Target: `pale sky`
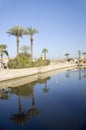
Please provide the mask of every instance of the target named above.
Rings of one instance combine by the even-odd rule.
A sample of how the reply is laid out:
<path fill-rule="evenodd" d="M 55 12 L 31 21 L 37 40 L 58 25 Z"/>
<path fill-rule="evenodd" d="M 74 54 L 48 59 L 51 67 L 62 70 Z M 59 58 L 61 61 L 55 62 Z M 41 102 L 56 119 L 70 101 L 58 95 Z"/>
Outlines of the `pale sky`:
<path fill-rule="evenodd" d="M 69 53 L 71 58 L 72 57 L 77 57 L 78 50 L 81 50 L 81 52 L 86 52 L 86 0 L 0 0 L 0 44 L 7 44 L 8 48 L 7 49 L 11 58 L 16 56 L 16 40 L 15 36 L 9 36 L 6 32 L 11 28 L 16 25 L 19 25 L 26 28 L 31 26 L 36 29 L 39 30 L 39 34 L 35 34 L 33 38 L 34 38 L 34 58 L 40 56 L 43 49 L 43 48 L 47 48 L 48 52 L 47 57 L 50 58 L 54 58 L 58 59 L 61 58 L 65 58 L 64 53 Z M 29 46 L 30 45 L 29 36 L 23 36 L 23 37 L 20 41 L 20 47 L 24 45 L 24 44 Z"/>

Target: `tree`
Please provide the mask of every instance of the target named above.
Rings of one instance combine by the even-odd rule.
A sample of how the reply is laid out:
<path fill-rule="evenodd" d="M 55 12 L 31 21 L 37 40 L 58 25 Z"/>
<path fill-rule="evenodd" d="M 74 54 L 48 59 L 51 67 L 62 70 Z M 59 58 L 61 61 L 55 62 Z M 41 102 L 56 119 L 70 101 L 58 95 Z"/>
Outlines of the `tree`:
<path fill-rule="evenodd" d="M 81 57 L 81 52 L 82 51 L 78 50 L 78 63 L 79 67 L 80 65 L 81 59 L 80 61 Z"/>
<path fill-rule="evenodd" d="M 79 49 L 78 51 L 79 61 L 81 57 L 81 51 Z"/>
<path fill-rule="evenodd" d="M 81 53 L 84 55 L 84 64 L 85 62 L 85 58 L 86 52 Z"/>
<path fill-rule="evenodd" d="M 30 41 L 31 53 L 31 59 L 33 62 L 33 35 L 39 32 L 38 31 L 38 30 L 34 29 L 36 28 L 29 27 L 31 28 L 27 28 L 27 33 L 26 34 L 30 36 Z"/>
<path fill-rule="evenodd" d="M 48 53 L 48 51 L 45 47 L 42 51 L 43 54 L 44 52 L 44 58 L 46 61 L 46 53 Z"/>
<path fill-rule="evenodd" d="M 26 31 L 24 27 L 23 29 L 21 26 L 14 26 L 14 27 L 8 30 L 7 33 L 11 35 L 14 35 L 16 37 L 17 49 L 17 58 L 19 55 L 19 45 L 20 37 L 22 37 L 23 33 L 24 35 Z"/>
<path fill-rule="evenodd" d="M 26 45 L 24 45 L 20 48 L 24 55 L 27 55 L 28 53 L 29 47 Z"/>
<path fill-rule="evenodd" d="M 65 55 L 67 58 L 67 62 L 69 58 L 68 56 L 71 54 L 67 53 Z"/>

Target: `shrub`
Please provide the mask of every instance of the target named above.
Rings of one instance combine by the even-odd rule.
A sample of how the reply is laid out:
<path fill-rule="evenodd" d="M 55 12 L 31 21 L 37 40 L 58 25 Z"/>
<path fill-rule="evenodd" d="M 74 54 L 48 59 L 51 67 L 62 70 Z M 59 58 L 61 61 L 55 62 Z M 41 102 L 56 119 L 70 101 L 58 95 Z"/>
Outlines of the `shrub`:
<path fill-rule="evenodd" d="M 39 59 L 34 63 L 36 67 L 38 67 L 48 65 L 50 64 L 50 60 L 45 60 Z"/>
<path fill-rule="evenodd" d="M 12 69 L 14 69 L 17 68 L 15 69 L 20 68 L 28 68 L 29 62 L 29 58 L 23 55 L 21 56 L 20 56 L 17 58 L 9 60 L 8 67 Z"/>
<path fill-rule="evenodd" d="M 14 69 L 25 68 L 35 67 L 39 67 L 43 66 L 48 65 L 50 64 L 50 60 L 46 60 L 38 59 L 37 61 L 33 62 L 32 62 L 30 58 L 24 55 L 20 55 L 18 58 L 12 59 L 9 60 L 8 66 L 10 69 Z"/>

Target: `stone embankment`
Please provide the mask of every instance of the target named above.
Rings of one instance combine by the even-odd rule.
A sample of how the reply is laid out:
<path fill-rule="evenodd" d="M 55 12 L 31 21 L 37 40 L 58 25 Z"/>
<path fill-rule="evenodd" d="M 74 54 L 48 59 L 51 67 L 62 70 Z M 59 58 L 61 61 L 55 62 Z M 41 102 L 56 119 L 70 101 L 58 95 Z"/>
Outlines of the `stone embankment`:
<path fill-rule="evenodd" d="M 23 77 L 35 75 L 42 74 L 48 72 L 57 70 L 61 69 L 65 69 L 72 68 L 76 67 L 78 65 L 71 63 L 73 64 L 69 63 L 59 63 L 55 64 L 51 64 L 47 66 L 39 67 L 30 68 L 20 69 L 0 69 L 0 82 L 12 79 Z"/>

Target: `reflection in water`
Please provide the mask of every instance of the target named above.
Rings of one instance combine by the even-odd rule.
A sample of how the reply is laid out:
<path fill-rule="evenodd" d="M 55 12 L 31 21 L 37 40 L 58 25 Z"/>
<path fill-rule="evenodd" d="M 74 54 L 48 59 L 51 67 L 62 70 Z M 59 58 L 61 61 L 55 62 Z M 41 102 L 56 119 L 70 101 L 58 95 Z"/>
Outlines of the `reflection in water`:
<path fill-rule="evenodd" d="M 86 100 L 86 79 L 85 81 L 86 75 L 86 69 L 81 70 L 82 69 L 77 70 L 69 70 L 59 75 L 55 75 L 51 77 L 48 77 L 42 80 L 42 79 L 22 86 L 9 88 L 10 89 L 4 89 L 0 90 L 0 97 L 1 101 L 0 102 L 1 108 L 0 113 L 0 117 L 4 118 L 0 118 L 0 122 L 3 129 L 3 127 L 8 130 L 14 128 L 13 130 L 15 129 L 36 130 L 34 129 L 43 130 L 79 130 L 80 128 L 84 129 L 85 128 L 86 118 L 86 104 L 85 106 Z M 54 79 L 60 80 L 59 81 L 59 87 L 57 87 Z M 46 99 L 45 98 L 46 95 L 43 93 L 47 93 L 49 92 Z M 6 124 L 5 127 L 3 123 L 5 119 Z M 78 82 L 79 80 L 83 81 L 79 83 Z M 16 105 L 17 101 L 18 103 L 16 107 Z"/>
<path fill-rule="evenodd" d="M 79 70 L 79 80 L 81 80 L 82 79 L 81 70 L 80 68 Z"/>
<path fill-rule="evenodd" d="M 21 103 L 20 96 L 18 96 L 18 98 L 19 110 L 18 114 L 12 114 L 10 118 L 10 120 L 14 122 L 15 124 L 19 125 L 23 125 L 30 119 L 30 115 L 29 114 L 24 112 L 25 111 L 22 111 Z"/>
<path fill-rule="evenodd" d="M 47 82 L 45 82 L 45 87 L 43 89 L 44 93 L 48 93 L 49 89 L 48 87 L 47 89 Z"/>
<path fill-rule="evenodd" d="M 0 89 L 0 99 L 3 100 L 8 100 L 10 96 L 9 93 L 8 89 L 4 89 L 4 87 L 1 91 Z"/>
<path fill-rule="evenodd" d="M 47 78 L 39 80 L 37 81 L 41 84 L 44 84 L 45 87 L 43 89 L 44 93 L 48 93 L 49 92 L 49 88 L 47 86 L 47 81 L 50 80 L 50 77 L 47 77 Z"/>
<path fill-rule="evenodd" d="M 40 110 L 35 107 L 35 103 L 34 92 L 34 85 L 32 83 L 32 95 L 31 93 L 32 101 L 32 107 L 29 111 L 28 109 L 28 115 L 29 113 L 31 117 L 34 116 L 38 116 L 40 114 Z"/>
<path fill-rule="evenodd" d="M 70 76 L 70 70 L 67 70 L 66 73 L 66 78 L 69 78 Z"/>
<path fill-rule="evenodd" d="M 49 81 L 50 77 L 48 77 L 42 80 L 40 80 L 40 83 L 39 80 L 36 82 L 36 81 L 32 83 L 29 83 L 29 84 L 25 86 L 25 85 L 19 87 L 13 88 L 11 88 L 10 93 L 11 94 L 16 94 L 18 97 L 19 111 L 17 114 L 12 114 L 10 118 L 10 120 L 14 122 L 15 124 L 19 125 L 23 125 L 31 119 L 31 117 L 34 117 L 39 115 L 40 114 L 40 110 L 35 107 L 35 102 L 34 91 L 34 87 L 36 84 L 37 83 L 39 82 L 40 84 L 44 84 L 45 82 L 45 88 L 43 89 L 46 94 L 49 90 L 49 88 L 47 88 L 47 83 L 46 85 L 47 81 L 48 79 Z M 31 96 L 32 98 L 32 108 L 30 108 L 27 112 L 26 114 L 25 111 L 22 110 L 21 102 L 20 97 L 20 96 L 27 97 Z"/>
<path fill-rule="evenodd" d="M 86 68 L 84 68 L 84 76 L 82 77 L 86 78 Z"/>
<path fill-rule="evenodd" d="M 78 68 L 78 79 L 81 80 L 82 78 L 86 78 L 86 68 L 83 68 L 83 70 L 80 68 Z M 70 78 L 71 72 L 71 70 L 67 70 L 66 73 L 65 77 L 66 75 L 66 78 Z"/>
<path fill-rule="evenodd" d="M 12 87 L 10 93 L 12 94 L 16 94 L 18 96 L 18 100 L 19 110 L 18 114 L 12 114 L 10 118 L 10 120 L 14 122 L 15 124 L 19 125 L 23 125 L 28 122 L 31 118 L 31 117 L 36 116 L 38 116 L 40 114 L 40 110 L 36 108 L 35 107 L 35 103 L 34 92 L 34 88 L 35 82 L 32 83 L 28 84 L 30 85 L 23 86 L 25 85 L 19 87 L 13 88 Z M 21 102 L 20 97 L 21 96 L 27 97 L 31 96 L 32 98 L 32 108 L 25 113 L 26 112 L 22 110 Z"/>

